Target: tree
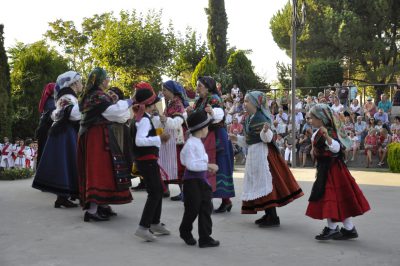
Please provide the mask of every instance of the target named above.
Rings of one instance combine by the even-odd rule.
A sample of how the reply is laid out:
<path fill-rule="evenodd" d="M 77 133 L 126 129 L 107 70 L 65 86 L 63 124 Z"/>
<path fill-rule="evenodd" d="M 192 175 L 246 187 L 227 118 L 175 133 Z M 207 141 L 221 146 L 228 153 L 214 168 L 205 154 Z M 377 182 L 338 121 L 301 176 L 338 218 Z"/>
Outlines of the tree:
<path fill-rule="evenodd" d="M 226 39 L 228 24 L 225 8 L 224 0 L 209 0 L 208 8 L 205 9 L 208 19 L 208 31 L 207 29 L 208 44 L 210 52 L 210 56 L 211 60 L 215 61 L 216 65 L 220 68 L 226 67 L 227 59 L 227 43 Z"/>
<path fill-rule="evenodd" d="M 182 82 L 183 86 L 189 86 L 192 84 L 188 78 L 195 69 L 197 65 L 207 53 L 207 48 L 206 43 L 201 41 L 196 32 L 189 27 L 188 26 L 184 37 L 177 37 L 176 40 L 177 43 L 173 52 L 173 57 L 172 62 L 168 70 L 168 74 L 172 77 Z"/>
<path fill-rule="evenodd" d="M 166 73 L 167 68 L 171 62 L 172 58 L 172 52 L 175 46 L 176 41 L 171 24 L 165 31 L 161 21 L 161 12 L 157 12 L 151 11 L 144 17 L 137 15 L 135 11 L 130 12 L 122 11 L 119 18 L 111 16 L 107 17 L 102 28 L 93 32 L 93 41 L 91 50 L 93 57 L 97 63 L 103 66 L 108 70 L 115 81 L 114 84 L 119 86 L 123 89 L 131 88 L 132 84 L 141 80 L 146 80 L 151 82 L 155 87 L 159 87 L 161 80 L 161 76 Z"/>
<path fill-rule="evenodd" d="M 192 75 L 192 84 L 193 88 L 196 88 L 197 84 L 197 79 L 202 76 L 214 76 L 214 74 L 218 72 L 218 68 L 216 64 L 212 61 L 208 55 L 204 57 L 203 58 L 200 62 L 199 62 L 194 71 Z"/>
<path fill-rule="evenodd" d="M 307 18 L 304 33 L 297 39 L 298 55 L 299 59 L 309 63 L 319 58 L 324 59 L 332 58 L 338 60 L 349 58 L 351 63 L 349 69 L 352 74 L 351 79 L 364 81 L 372 83 L 387 83 L 393 81 L 395 74 L 399 72 L 399 59 L 400 26 L 399 1 L 391 0 L 370 1 L 366 0 L 345 1 L 327 0 L 306 0 L 307 6 Z M 289 54 L 290 50 L 291 20 L 291 6 L 289 2 L 284 8 L 274 15 L 270 22 L 270 26 L 275 42 Z M 377 95 L 381 93 L 381 89 L 376 88 Z"/>
<path fill-rule="evenodd" d="M 307 66 L 306 81 L 307 86 L 317 87 L 322 86 L 326 86 L 330 84 L 332 85 L 336 83 L 342 83 L 343 79 L 343 69 L 340 65 L 339 61 L 335 60 L 317 60 Z"/>
<path fill-rule="evenodd" d="M 57 76 L 68 70 L 67 62 L 55 50 L 50 48 L 43 40 L 35 43 L 26 45 L 22 43 L 17 43 L 14 47 L 9 50 L 11 60 L 12 100 L 15 108 L 13 116 L 13 135 L 21 137 L 33 137 L 35 128 L 36 128 L 39 120 L 38 103 L 40 99 L 42 90 L 47 83 L 56 81 Z"/>
<path fill-rule="evenodd" d="M 11 117 L 11 113 L 12 107 L 10 99 L 11 88 L 10 71 L 8 63 L 8 58 L 4 46 L 4 25 L 0 24 L 0 122 L 1 120 L 0 127 L 0 136 L 4 137 L 5 136 L 12 137 L 11 132 L 11 124 L 12 122 Z"/>
<path fill-rule="evenodd" d="M 105 20 L 111 16 L 111 13 L 106 13 L 99 15 L 97 14 L 90 18 L 84 18 L 82 24 L 82 31 L 78 31 L 73 21 L 64 21 L 60 19 L 49 23 L 50 29 L 44 34 L 48 39 L 54 42 L 63 49 L 63 55 L 69 60 L 70 68 L 80 73 L 83 77 L 87 77 L 94 66 L 93 57 L 91 56 L 90 49 L 94 32 L 103 27 Z"/>
<path fill-rule="evenodd" d="M 228 61 L 227 68 L 232 77 L 232 84 L 229 85 L 237 84 L 240 89 L 244 92 L 250 89 L 254 90 L 255 89 L 260 89 L 260 81 L 256 74 L 254 73 L 252 63 L 247 57 L 244 51 L 239 50 L 230 55 Z"/>

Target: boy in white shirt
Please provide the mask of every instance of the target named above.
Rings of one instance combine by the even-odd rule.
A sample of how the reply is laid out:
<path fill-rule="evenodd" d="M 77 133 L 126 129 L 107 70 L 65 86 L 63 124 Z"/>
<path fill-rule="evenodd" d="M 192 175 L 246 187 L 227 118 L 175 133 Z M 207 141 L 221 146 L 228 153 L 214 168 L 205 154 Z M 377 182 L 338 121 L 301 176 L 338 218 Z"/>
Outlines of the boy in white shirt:
<path fill-rule="evenodd" d="M 213 209 L 211 200 L 212 198 L 212 191 L 211 186 L 207 178 L 207 171 L 216 173 L 219 170 L 217 164 L 208 164 L 208 156 L 201 139 L 206 137 L 208 133 L 208 126 L 213 120 L 208 117 L 206 112 L 201 111 L 192 113 L 188 118 L 187 122 L 191 136 L 186 142 L 180 154 L 181 162 L 186 168 L 183 178 L 183 183 L 184 205 L 185 209 L 181 224 L 179 229 L 180 233 L 180 237 L 184 240 L 187 245 L 195 246 L 197 242 L 193 237 L 191 232 L 193 228 L 193 223 L 198 216 L 199 222 L 198 226 L 199 240 L 199 248 L 219 246 L 220 242 L 211 238 L 212 226 L 211 214 Z"/>

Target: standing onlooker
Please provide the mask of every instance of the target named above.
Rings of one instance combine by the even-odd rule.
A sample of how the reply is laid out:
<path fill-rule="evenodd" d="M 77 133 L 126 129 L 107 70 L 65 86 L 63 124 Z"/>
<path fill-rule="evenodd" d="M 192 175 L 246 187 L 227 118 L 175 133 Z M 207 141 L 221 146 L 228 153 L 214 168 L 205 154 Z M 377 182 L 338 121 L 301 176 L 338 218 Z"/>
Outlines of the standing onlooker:
<path fill-rule="evenodd" d="M 239 94 L 240 90 L 237 85 L 238 84 L 233 84 L 233 88 L 231 90 L 231 96 L 234 101 L 237 97 L 239 97 Z"/>
<path fill-rule="evenodd" d="M 351 102 L 355 99 L 357 98 L 358 91 L 357 87 L 353 84 L 354 83 L 350 81 L 348 84 L 349 90 L 350 102 Z"/>
<path fill-rule="evenodd" d="M 396 88 L 393 98 L 393 102 L 392 106 L 398 106 L 396 107 L 400 106 L 400 76 L 398 76 L 396 82 L 397 80 Z"/>
<path fill-rule="evenodd" d="M 383 111 L 389 115 L 391 114 L 392 104 L 388 99 L 388 98 L 386 94 L 382 94 L 381 96 L 381 100 L 378 104 L 378 109 L 383 109 Z"/>
<path fill-rule="evenodd" d="M 333 103 L 331 107 L 334 112 L 338 114 L 339 113 L 343 112 L 344 111 L 344 107 L 339 100 L 338 96 L 333 98 Z"/>
<path fill-rule="evenodd" d="M 346 83 L 347 82 L 343 82 L 342 86 L 340 87 L 339 88 L 337 92 L 339 100 L 340 100 L 340 104 L 344 106 L 345 107 L 349 106 L 348 105 L 349 89 Z"/>
<path fill-rule="evenodd" d="M 305 111 L 307 114 L 310 110 L 316 103 L 315 103 L 310 95 L 308 95 L 306 100 Z"/>

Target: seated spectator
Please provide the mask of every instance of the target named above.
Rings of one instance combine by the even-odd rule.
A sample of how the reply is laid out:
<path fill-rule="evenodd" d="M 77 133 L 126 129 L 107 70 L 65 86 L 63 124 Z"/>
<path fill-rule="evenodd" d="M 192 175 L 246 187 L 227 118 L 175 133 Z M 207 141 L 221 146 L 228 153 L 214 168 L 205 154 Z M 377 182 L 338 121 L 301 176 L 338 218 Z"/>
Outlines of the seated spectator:
<path fill-rule="evenodd" d="M 388 124 L 389 122 L 388 118 L 388 114 L 384 112 L 385 111 L 381 108 L 379 108 L 377 113 L 374 114 L 375 121 L 381 120 L 383 124 Z"/>
<path fill-rule="evenodd" d="M 357 136 L 359 143 L 363 143 L 364 141 L 365 136 L 367 135 L 367 125 L 365 121 L 362 121 L 362 116 L 358 116 L 357 119 L 356 123 L 354 124 L 355 134 Z"/>
<path fill-rule="evenodd" d="M 380 128 L 379 140 L 379 144 L 378 153 L 380 161 L 379 160 L 378 166 L 382 167 L 385 163 L 384 162 L 386 158 L 387 152 L 387 147 L 391 142 L 391 137 L 387 130 L 383 128 L 381 130 Z"/>
<path fill-rule="evenodd" d="M 378 140 L 375 129 L 370 129 L 368 132 L 368 134 L 365 139 L 364 145 L 365 149 L 365 153 L 367 156 L 367 163 L 366 167 L 369 168 L 372 162 L 372 155 L 376 155 L 378 147 Z"/>
<path fill-rule="evenodd" d="M 283 122 L 279 123 L 278 120 L 274 120 L 274 126 L 277 134 L 281 134 L 282 136 L 286 136 L 287 129 L 287 125 L 284 123 Z"/>
<path fill-rule="evenodd" d="M 311 142 L 312 130 L 310 129 L 308 129 L 305 134 L 300 134 L 299 141 L 298 139 L 299 145 L 299 162 L 302 162 L 302 167 L 306 167 L 305 166 L 307 155 L 309 155 L 311 150 Z"/>
<path fill-rule="evenodd" d="M 400 129 L 397 129 L 393 131 L 392 139 L 392 143 L 400 143 Z"/>
<path fill-rule="evenodd" d="M 349 109 L 350 113 L 353 123 L 356 121 L 356 117 L 360 115 L 361 113 L 361 107 L 359 103 L 358 99 L 353 99 L 352 103 L 351 104 Z"/>
<path fill-rule="evenodd" d="M 376 119 L 372 117 L 368 119 L 367 127 L 367 131 L 369 131 L 371 129 L 375 129 L 376 124 L 375 120 Z"/>
<path fill-rule="evenodd" d="M 364 114 L 367 118 L 372 117 L 373 117 L 376 112 L 376 106 L 373 102 L 371 97 L 369 97 L 368 96 L 367 101 L 364 105 Z"/>
<path fill-rule="evenodd" d="M 301 131 L 302 134 L 305 134 L 306 130 L 310 128 L 312 131 L 312 132 L 314 131 L 312 126 L 311 123 L 311 118 L 308 112 L 306 115 L 306 122 L 303 126 L 302 130 Z"/>
<path fill-rule="evenodd" d="M 344 111 L 344 106 L 339 102 L 339 98 L 338 97 L 334 97 L 333 99 L 333 103 L 331 107 L 334 112 L 336 113 L 340 113 Z"/>
<path fill-rule="evenodd" d="M 396 116 L 394 119 L 394 121 L 391 125 L 390 127 L 390 131 L 393 133 L 396 130 L 400 130 L 400 116 Z"/>
<path fill-rule="evenodd" d="M 296 109 L 295 116 L 296 131 L 299 132 L 300 130 L 301 125 L 303 124 L 304 118 L 303 113 L 302 115 L 301 109 Z"/>
<path fill-rule="evenodd" d="M 351 157 L 350 161 L 354 161 L 355 158 L 360 146 L 360 142 L 358 138 L 355 134 L 354 131 L 351 131 L 349 136 L 351 140 L 352 144 L 350 150 L 348 151 L 352 151 L 352 159 Z M 348 159 L 348 152 L 346 149 L 346 162 Z"/>
<path fill-rule="evenodd" d="M 276 121 L 277 119 L 279 123 L 283 123 L 282 122 L 286 124 L 288 123 L 288 117 L 287 112 L 286 114 L 283 110 L 283 108 L 279 108 L 279 111 L 275 118 Z"/>
<path fill-rule="evenodd" d="M 271 114 L 275 116 L 276 115 L 277 115 L 279 111 L 279 107 L 277 102 L 275 100 L 273 101 L 272 102 L 270 108 L 270 110 Z"/>
<path fill-rule="evenodd" d="M 296 102 L 295 106 L 295 110 L 297 109 L 301 111 L 303 108 L 303 102 L 300 98 L 299 100 L 296 96 L 296 101 L 294 102 Z"/>
<path fill-rule="evenodd" d="M 327 98 L 327 102 L 331 107 L 334 102 L 334 99 L 337 97 L 335 91 L 336 90 L 331 90 L 329 93 L 329 97 Z"/>
<path fill-rule="evenodd" d="M 381 100 L 378 104 L 378 109 L 383 109 L 384 112 L 390 115 L 391 114 L 392 104 L 388 99 L 387 95 L 386 94 L 382 94 L 381 96 Z"/>
<path fill-rule="evenodd" d="M 383 124 L 381 120 L 377 120 L 375 127 L 375 128 L 377 131 L 378 132 L 383 128 Z"/>
<path fill-rule="evenodd" d="M 243 134 L 243 125 L 240 123 L 239 122 L 237 118 L 235 118 L 234 117 L 233 122 L 230 127 L 229 132 L 230 134 L 241 135 Z"/>
<path fill-rule="evenodd" d="M 345 116 L 345 121 L 343 125 L 343 128 L 347 134 L 350 134 L 350 132 L 354 131 L 354 125 L 351 120 L 349 116 Z"/>
<path fill-rule="evenodd" d="M 238 84 L 233 84 L 233 88 L 231 90 L 231 95 L 232 99 L 234 99 L 240 95 L 238 95 L 240 91 L 240 90 L 237 85 Z"/>

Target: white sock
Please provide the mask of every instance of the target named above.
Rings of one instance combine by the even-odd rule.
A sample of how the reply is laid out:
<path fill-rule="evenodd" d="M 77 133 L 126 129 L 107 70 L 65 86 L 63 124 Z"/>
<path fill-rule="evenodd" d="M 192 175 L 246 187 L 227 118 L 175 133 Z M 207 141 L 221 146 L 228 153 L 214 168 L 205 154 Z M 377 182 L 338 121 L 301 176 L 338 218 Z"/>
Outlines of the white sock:
<path fill-rule="evenodd" d="M 98 205 L 96 203 L 90 202 L 90 209 L 89 207 L 88 211 L 90 214 L 94 214 L 98 211 L 97 210 Z"/>
<path fill-rule="evenodd" d="M 343 225 L 346 230 L 352 230 L 354 227 L 354 223 L 353 225 L 352 221 L 350 217 L 348 218 L 347 218 L 343 221 Z"/>
<path fill-rule="evenodd" d="M 332 220 L 328 218 L 327 221 L 329 229 L 333 230 L 337 228 L 337 223 L 332 221 Z"/>

